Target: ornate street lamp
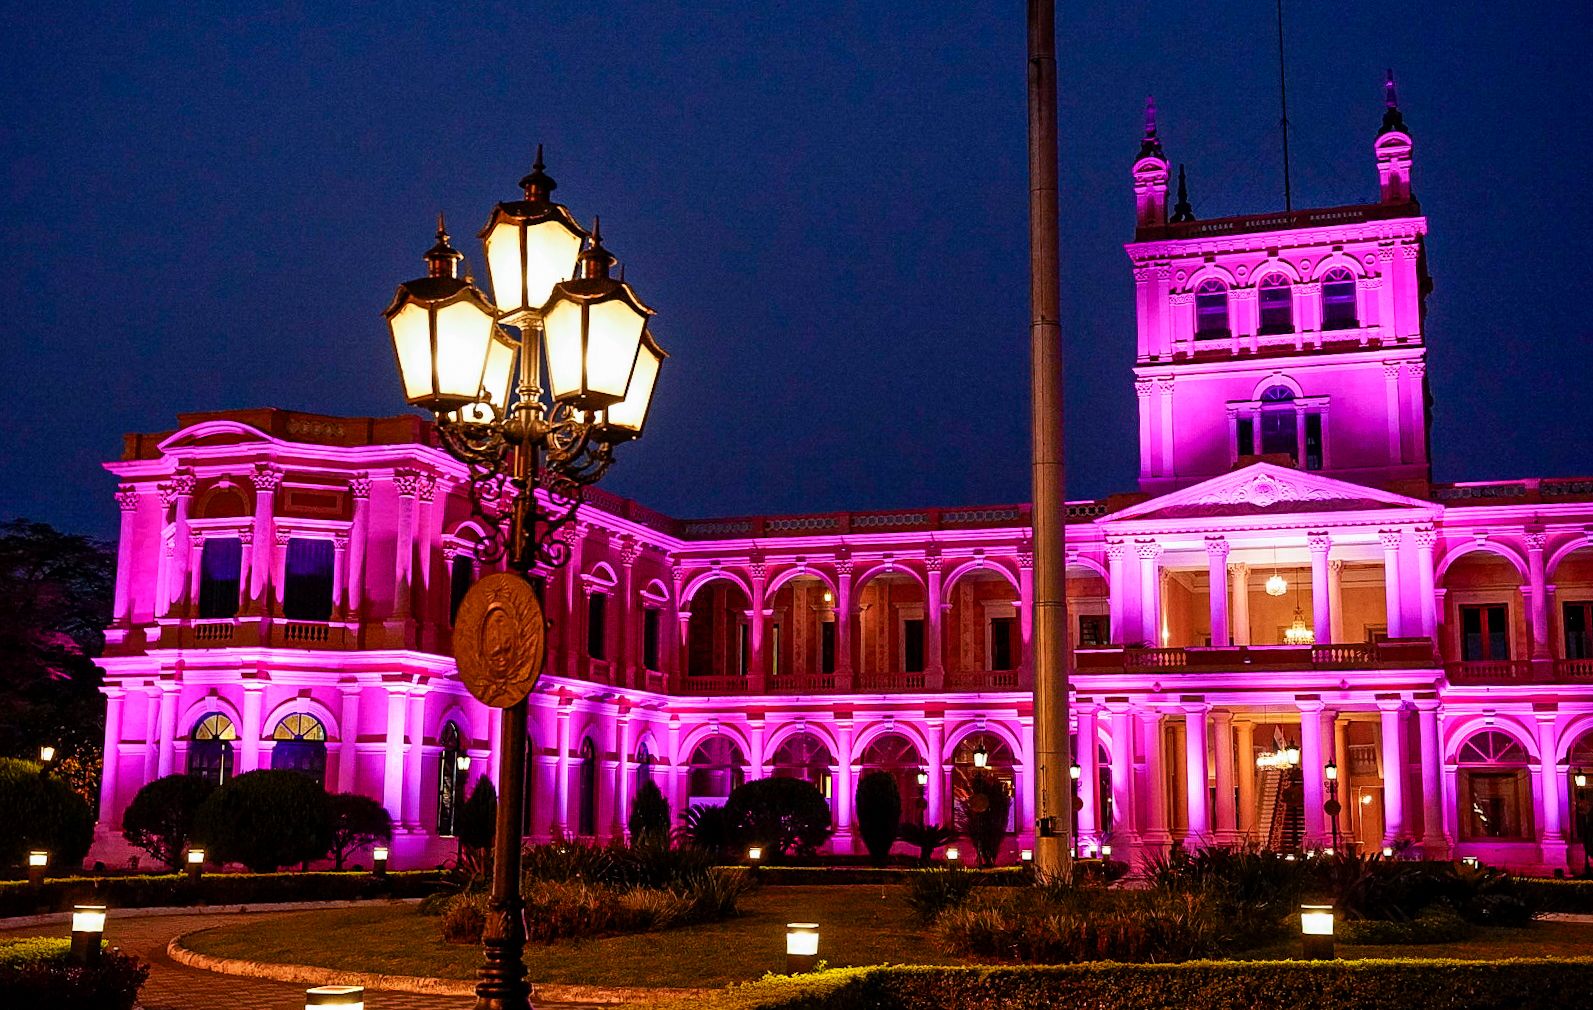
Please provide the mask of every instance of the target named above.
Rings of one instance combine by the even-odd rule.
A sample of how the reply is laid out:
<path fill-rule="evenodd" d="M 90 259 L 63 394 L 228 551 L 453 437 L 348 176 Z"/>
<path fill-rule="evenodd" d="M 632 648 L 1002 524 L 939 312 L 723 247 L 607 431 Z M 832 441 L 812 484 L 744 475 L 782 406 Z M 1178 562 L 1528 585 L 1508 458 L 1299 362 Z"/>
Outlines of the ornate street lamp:
<path fill-rule="evenodd" d="M 486 533 L 474 548 L 477 561 L 505 560 L 510 571 L 489 575 L 472 586 L 456 617 L 454 640 L 461 680 L 482 703 L 501 709 L 499 785 L 504 798 L 524 794 L 527 698 L 544 660 L 543 578 L 569 559 L 569 546 L 557 535 L 574 517 L 584 488 L 600 479 L 612 462 L 615 445 L 640 437 L 665 353 L 647 328 L 652 312 L 623 280 L 609 276 L 616 259 L 602 244 L 596 228 L 588 236 L 568 210 L 550 199 L 557 183 L 545 173 L 540 146 L 533 171 L 520 181 L 524 199 L 497 204 L 481 234 L 495 303 L 458 272 L 461 255 L 451 247 L 439 220 L 438 242 L 426 255 L 427 277 L 401 284 L 386 313 L 407 401 L 434 413 L 443 449 L 469 467 L 471 511 Z M 497 806 L 490 912 L 483 935 L 484 959 L 477 991 L 477 1010 L 527 1010 L 524 905 L 520 892 L 519 803 L 504 801 Z"/>
<path fill-rule="evenodd" d="M 1339 815 L 1342 809 L 1338 799 L 1338 776 L 1339 770 L 1335 761 L 1329 760 L 1324 766 L 1324 775 L 1329 793 L 1329 798 L 1324 804 L 1324 810 L 1331 819 L 1332 843 L 1334 852 L 1339 848 L 1340 842 Z"/>

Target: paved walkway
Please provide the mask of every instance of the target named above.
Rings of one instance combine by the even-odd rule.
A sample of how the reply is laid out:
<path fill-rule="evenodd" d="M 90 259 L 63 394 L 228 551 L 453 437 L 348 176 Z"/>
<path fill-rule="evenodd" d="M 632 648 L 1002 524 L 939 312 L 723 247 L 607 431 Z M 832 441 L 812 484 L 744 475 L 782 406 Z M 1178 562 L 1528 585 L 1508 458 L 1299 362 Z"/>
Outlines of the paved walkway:
<path fill-rule="evenodd" d="M 140 957 L 151 965 L 150 978 L 142 990 L 141 1003 L 146 1010 L 211 1010 L 224 1005 L 229 1010 L 302 1010 L 306 985 L 217 974 L 177 964 L 165 954 L 170 940 L 183 933 L 260 918 L 259 914 L 203 914 L 132 918 L 109 918 L 106 930 L 106 941 Z M 367 990 L 365 1006 L 370 1010 L 470 1010 L 474 1003 L 471 997 L 425 995 Z M 47 935 L 64 927 L 37 926 L 0 931 L 0 936 Z M 536 1002 L 537 1010 L 597 1010 L 588 1006 Z"/>

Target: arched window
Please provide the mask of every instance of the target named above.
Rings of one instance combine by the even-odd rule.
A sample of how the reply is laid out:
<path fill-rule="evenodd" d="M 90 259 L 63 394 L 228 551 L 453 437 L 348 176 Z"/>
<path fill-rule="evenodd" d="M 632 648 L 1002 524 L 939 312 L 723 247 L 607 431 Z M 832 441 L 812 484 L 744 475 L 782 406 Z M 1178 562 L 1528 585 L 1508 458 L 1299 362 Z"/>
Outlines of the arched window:
<path fill-rule="evenodd" d="M 1358 325 L 1358 318 L 1356 298 L 1356 280 L 1349 270 L 1337 266 L 1325 274 L 1322 283 L 1322 330 L 1353 328 Z"/>
<path fill-rule="evenodd" d="M 822 740 L 810 733 L 801 732 L 787 738 L 775 751 L 771 764 L 772 777 L 796 778 L 813 783 L 828 800 L 832 794 L 831 769 L 833 759 L 829 750 Z"/>
<path fill-rule="evenodd" d="M 958 810 L 971 793 L 971 783 L 975 776 L 981 773 L 994 777 L 1003 787 L 1009 796 L 1016 796 L 1015 758 L 1009 745 L 1003 739 L 981 732 L 976 732 L 962 740 L 954 750 L 952 760 L 952 788 L 954 801 Z M 1015 830 L 1018 812 L 1014 803 L 1009 809 L 1007 830 Z"/>
<path fill-rule="evenodd" d="M 222 619 L 235 617 L 239 609 L 241 566 L 241 542 L 237 537 L 205 538 L 200 559 L 200 581 L 198 605 L 199 619 Z"/>
<path fill-rule="evenodd" d="M 464 799 L 462 795 L 464 774 L 460 768 L 460 759 L 462 752 L 459 727 L 451 720 L 445 723 L 439 738 L 441 749 L 438 772 L 436 832 L 439 836 L 450 837 L 456 834 L 458 810 Z"/>
<path fill-rule="evenodd" d="M 450 564 L 450 609 L 449 622 L 451 627 L 456 619 L 458 610 L 474 580 L 474 561 L 472 555 L 462 552 L 455 555 Z"/>
<path fill-rule="evenodd" d="M 271 769 L 298 771 L 319 782 L 324 781 L 326 764 L 326 735 L 324 726 L 315 716 L 305 713 L 291 713 L 279 721 L 272 734 L 273 744 Z"/>
<path fill-rule="evenodd" d="M 886 772 L 894 779 L 901 799 L 904 816 L 921 818 L 921 811 L 915 802 L 918 795 L 917 774 L 925 767 L 922 757 L 911 740 L 898 733 L 887 733 L 878 737 L 863 750 L 860 765 L 864 772 L 878 770 Z"/>
<path fill-rule="evenodd" d="M 587 599 L 587 652 L 590 659 L 603 660 L 607 658 L 606 643 L 607 634 L 606 621 L 608 594 L 601 592 L 592 592 Z"/>
<path fill-rule="evenodd" d="M 212 712 L 202 717 L 195 725 L 191 735 L 188 754 L 188 774 L 202 778 L 214 785 L 219 785 L 229 780 L 233 773 L 233 741 L 236 737 L 234 727 L 229 718 L 218 712 Z"/>
<path fill-rule="evenodd" d="M 284 566 L 283 616 L 290 620 L 322 622 L 330 620 L 333 606 L 333 582 L 334 550 L 332 540 L 294 537 L 289 540 Z"/>
<path fill-rule="evenodd" d="M 652 781 L 655 769 L 655 760 L 646 742 L 638 744 L 636 755 L 636 769 L 635 778 L 638 791 L 648 783 Z"/>
<path fill-rule="evenodd" d="M 744 781 L 746 762 L 737 744 L 726 736 L 716 734 L 707 738 L 694 749 L 689 762 L 688 779 L 688 803 L 721 803 Z"/>
<path fill-rule="evenodd" d="M 1285 454 L 1297 459 L 1298 442 L 1297 413 L 1294 401 L 1294 393 L 1287 387 L 1279 385 L 1267 388 L 1261 395 L 1261 453 L 1266 454 Z"/>
<path fill-rule="evenodd" d="M 591 837 L 596 835 L 597 807 L 597 753 L 593 741 L 588 737 L 583 740 L 579 750 L 577 835 Z"/>
<path fill-rule="evenodd" d="M 1228 301 L 1228 289 L 1224 283 L 1215 279 L 1209 279 L 1198 285 L 1195 296 L 1196 326 L 1196 338 L 1229 337 L 1230 331 Z"/>
<path fill-rule="evenodd" d="M 1258 287 L 1258 299 L 1260 319 L 1260 334 L 1279 334 L 1292 332 L 1294 328 L 1292 311 L 1293 305 L 1292 289 L 1288 277 L 1275 273 L 1264 278 Z"/>
<path fill-rule="evenodd" d="M 1463 839 L 1531 840 L 1534 836 L 1532 821 L 1532 792 L 1527 752 L 1511 735 L 1497 730 L 1481 730 L 1464 742 L 1457 755 L 1460 768 L 1460 826 Z"/>

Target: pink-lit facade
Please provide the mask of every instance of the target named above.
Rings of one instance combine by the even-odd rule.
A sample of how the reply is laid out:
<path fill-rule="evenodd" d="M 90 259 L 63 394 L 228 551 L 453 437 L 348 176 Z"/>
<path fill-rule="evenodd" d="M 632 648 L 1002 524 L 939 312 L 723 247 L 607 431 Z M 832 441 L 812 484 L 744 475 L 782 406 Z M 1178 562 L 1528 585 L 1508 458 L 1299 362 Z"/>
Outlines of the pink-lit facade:
<path fill-rule="evenodd" d="M 1323 765 L 1336 763 L 1342 839 L 1373 849 L 1407 839 L 1429 854 L 1475 856 L 1529 870 L 1580 866 L 1573 771 L 1593 754 L 1593 479 L 1432 484 L 1428 459 L 1425 220 L 1410 194 L 1411 141 L 1392 103 L 1374 147 L 1380 199 L 1368 205 L 1201 221 L 1169 198 L 1169 168 L 1151 122 L 1132 174 L 1138 222 L 1129 253 L 1138 312 L 1139 490 L 1068 507 L 1068 588 L 1077 655 L 1073 703 L 1085 848 L 1111 843 L 1118 857 L 1188 843 L 1330 844 Z M 859 774 L 882 767 L 897 775 L 911 816 L 946 823 L 978 750 L 1015 788 L 1013 850 L 1032 842 L 1029 610 L 1031 566 L 1027 505 L 679 521 L 596 491 L 571 532 L 572 561 L 550 579 L 548 669 L 531 703 L 526 836 L 620 837 L 640 779 L 656 780 L 674 808 L 721 800 L 735 782 L 772 774 L 808 776 L 832 799 L 838 852 L 856 850 L 851 799 Z M 495 769 L 496 723 L 459 683 L 450 658 L 450 603 L 479 571 L 462 467 L 440 451 L 421 418 L 336 418 L 264 409 L 184 416 L 176 432 L 129 436 L 115 473 L 122 518 L 114 623 L 108 634 L 106 759 L 97 858 L 121 859 L 120 813 L 143 782 L 177 770 L 217 776 L 276 765 L 321 774 L 328 788 L 378 797 L 398 824 L 394 864 L 431 865 L 451 855 L 449 789 Z M 1269 757 L 1281 743 L 1299 747 L 1299 781 L 1291 790 Z"/>

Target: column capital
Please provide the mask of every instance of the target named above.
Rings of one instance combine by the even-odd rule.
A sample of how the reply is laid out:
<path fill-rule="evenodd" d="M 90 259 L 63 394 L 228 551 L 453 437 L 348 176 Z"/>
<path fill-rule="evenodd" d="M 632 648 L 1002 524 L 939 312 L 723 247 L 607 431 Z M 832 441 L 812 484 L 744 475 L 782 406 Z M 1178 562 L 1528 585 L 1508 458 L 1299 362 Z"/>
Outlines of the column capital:
<path fill-rule="evenodd" d="M 1414 537 L 1416 545 L 1419 549 L 1430 550 L 1435 546 L 1439 535 L 1435 527 L 1428 526 L 1415 528 Z"/>
<path fill-rule="evenodd" d="M 755 582 L 762 582 L 766 581 L 767 575 L 767 567 L 765 563 L 760 560 L 754 561 L 747 566 L 748 573 L 751 579 Z"/>
<path fill-rule="evenodd" d="M 437 485 L 437 480 L 435 474 L 422 474 L 419 478 L 416 491 L 419 500 L 423 502 L 432 502 Z"/>
<path fill-rule="evenodd" d="M 1205 699 L 1180 701 L 1179 707 L 1186 715 L 1197 716 L 1203 716 L 1212 712 L 1212 705 Z"/>
<path fill-rule="evenodd" d="M 277 490 L 283 478 L 283 470 L 268 463 L 255 463 L 250 475 L 250 479 L 258 493 L 271 493 Z"/>
<path fill-rule="evenodd" d="M 1210 710 L 1210 715 L 1214 723 L 1232 725 L 1234 717 L 1232 710 L 1224 708 L 1214 708 Z"/>
<path fill-rule="evenodd" d="M 1393 550 L 1398 548 L 1402 541 L 1403 535 L 1401 530 L 1397 529 L 1383 529 L 1378 531 L 1379 540 L 1384 550 Z"/>
<path fill-rule="evenodd" d="M 1315 531 L 1307 533 L 1307 541 L 1310 552 L 1317 554 L 1325 554 L 1330 550 L 1332 541 L 1330 534 L 1326 531 Z"/>
<path fill-rule="evenodd" d="M 1417 699 L 1413 701 L 1413 705 L 1418 712 L 1429 713 L 1440 713 L 1443 711 L 1442 700 L 1435 698 L 1430 698 L 1426 699 Z"/>
<path fill-rule="evenodd" d="M 1152 560 L 1164 553 L 1161 545 L 1153 540 L 1135 540 L 1137 555 L 1143 560 Z"/>
<path fill-rule="evenodd" d="M 1022 550 L 1016 556 L 1016 560 L 1020 570 L 1029 570 L 1033 569 L 1034 557 L 1032 550 Z"/>
<path fill-rule="evenodd" d="M 1376 703 L 1379 710 L 1385 713 L 1397 713 L 1403 711 L 1405 704 L 1404 698 L 1379 698 Z"/>
<path fill-rule="evenodd" d="M 1325 710 L 1325 705 L 1320 698 L 1297 698 L 1295 702 L 1297 710 L 1302 714 L 1319 713 Z"/>
<path fill-rule="evenodd" d="M 854 563 L 850 557 L 840 557 L 835 560 L 833 564 L 837 575 L 847 579 L 853 574 L 854 568 Z"/>
<path fill-rule="evenodd" d="M 1142 400 L 1148 399 L 1152 394 L 1154 386 L 1154 380 L 1146 377 L 1135 378 L 1135 389 L 1137 397 Z"/>
<path fill-rule="evenodd" d="M 135 485 L 129 484 L 120 484 L 115 494 L 115 498 L 121 512 L 131 512 L 137 509 L 139 495 Z"/>
<path fill-rule="evenodd" d="M 1345 565 L 1345 561 L 1341 559 L 1332 559 L 1328 561 L 1329 571 L 1335 573 L 1342 573 L 1343 569 Z"/>
<path fill-rule="evenodd" d="M 1110 540 L 1106 542 L 1105 552 L 1108 559 L 1114 561 L 1120 560 L 1126 555 L 1128 548 L 1126 541 L 1118 540 L 1112 541 Z"/>
<path fill-rule="evenodd" d="M 1216 536 L 1207 536 L 1204 541 L 1206 551 L 1209 557 L 1226 559 L 1231 551 L 1231 544 L 1224 536 L 1218 535 Z"/>
<path fill-rule="evenodd" d="M 358 500 L 368 499 L 371 488 L 371 482 L 368 472 L 359 472 L 350 477 L 348 487 L 352 497 Z"/>
<path fill-rule="evenodd" d="M 1233 576 L 1244 577 L 1248 575 L 1251 565 L 1247 562 L 1231 562 L 1228 565 L 1229 574 Z"/>
<path fill-rule="evenodd" d="M 242 546 L 252 546 L 254 535 L 254 530 L 252 526 L 247 526 L 239 529 L 237 535 Z"/>
<path fill-rule="evenodd" d="M 943 562 L 943 557 L 938 551 L 926 551 L 923 560 L 925 567 L 927 573 L 937 573 L 942 570 Z"/>
<path fill-rule="evenodd" d="M 398 494 L 405 498 L 413 498 L 419 493 L 420 475 L 417 471 L 407 470 L 396 470 L 393 476 L 393 481 Z"/>
<path fill-rule="evenodd" d="M 1547 542 L 1547 533 L 1541 529 L 1529 529 L 1523 533 L 1523 541 L 1529 552 L 1542 552 Z"/>

